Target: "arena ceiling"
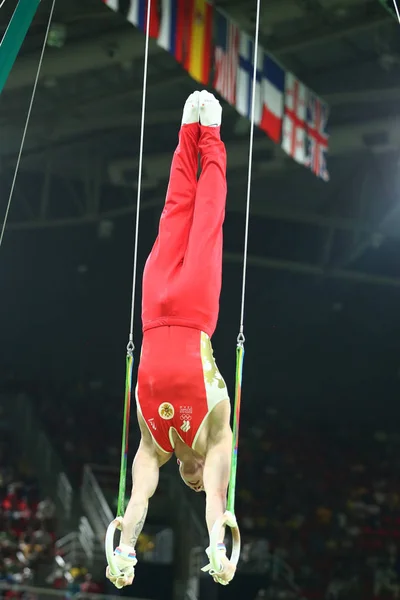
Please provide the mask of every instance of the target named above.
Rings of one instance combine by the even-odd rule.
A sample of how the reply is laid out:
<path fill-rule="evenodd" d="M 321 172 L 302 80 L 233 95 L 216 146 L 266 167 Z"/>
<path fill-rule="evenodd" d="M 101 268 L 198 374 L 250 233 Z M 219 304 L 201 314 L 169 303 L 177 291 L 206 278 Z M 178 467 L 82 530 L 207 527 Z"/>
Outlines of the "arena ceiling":
<path fill-rule="evenodd" d="M 400 134 L 399 108 L 400 94 L 400 28 L 376 0 L 269 0 L 262 3 L 261 44 L 309 86 L 328 101 L 331 107 L 329 168 L 332 182 L 325 184 L 291 160 L 260 131 L 255 136 L 252 214 L 277 224 L 299 227 L 308 236 L 311 229 L 321 242 L 314 263 L 276 259 L 260 254 L 251 260 L 261 266 L 348 278 L 400 286 L 395 274 L 367 273 L 353 267 L 369 248 L 380 248 L 385 241 L 400 238 L 400 216 L 396 217 Z M 10 222 L 10 230 L 92 222 L 119 217 L 134 210 L 141 103 L 144 36 L 97 0 L 57 0 L 54 22 L 65 24 L 67 36 L 63 48 L 47 48 L 27 139 Z M 196 85 L 171 56 L 151 43 L 150 53 L 144 171 L 144 208 L 158 207 L 162 202 L 183 101 Z M 1 140 L 1 209 L 7 196 L 17 156 L 51 2 L 43 0 L 0 101 Z M 231 195 L 228 210 L 243 213 L 247 169 L 249 125 L 233 108 L 225 106 L 224 136 L 228 146 Z M 255 0 L 219 0 L 216 4 L 223 8 L 249 32 L 254 32 Z M 1 26 L 4 31 L 17 0 L 8 0 L 0 13 Z M 68 192 L 68 202 L 59 207 L 57 186 Z M 104 189 L 115 188 L 115 204 L 104 199 Z M 338 241 L 344 251 L 334 252 Z"/>

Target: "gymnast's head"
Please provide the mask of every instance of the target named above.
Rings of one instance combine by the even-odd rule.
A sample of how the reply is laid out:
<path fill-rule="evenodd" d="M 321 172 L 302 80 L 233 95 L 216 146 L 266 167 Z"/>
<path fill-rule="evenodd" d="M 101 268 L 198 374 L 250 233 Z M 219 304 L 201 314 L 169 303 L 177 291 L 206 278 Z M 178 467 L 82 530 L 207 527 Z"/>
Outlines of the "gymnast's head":
<path fill-rule="evenodd" d="M 202 462 L 195 460 L 185 464 L 178 460 L 179 470 L 182 479 L 187 486 L 191 489 L 196 492 L 200 492 L 204 491 L 203 472 L 203 468 L 204 466 Z"/>

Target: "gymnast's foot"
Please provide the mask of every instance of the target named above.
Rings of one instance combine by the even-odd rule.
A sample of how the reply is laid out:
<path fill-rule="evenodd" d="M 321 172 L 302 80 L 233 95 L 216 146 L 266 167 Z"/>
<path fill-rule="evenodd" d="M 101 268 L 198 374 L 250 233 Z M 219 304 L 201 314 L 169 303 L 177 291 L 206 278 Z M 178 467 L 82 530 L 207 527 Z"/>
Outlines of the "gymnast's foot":
<path fill-rule="evenodd" d="M 185 125 L 199 122 L 199 100 L 200 92 L 196 91 L 190 95 L 187 100 L 184 106 L 182 121 L 182 125 Z"/>
<path fill-rule="evenodd" d="M 222 108 L 219 102 L 214 95 L 204 90 L 199 93 L 199 114 L 200 124 L 204 126 L 214 127 L 218 127 L 221 125 L 222 115 Z"/>

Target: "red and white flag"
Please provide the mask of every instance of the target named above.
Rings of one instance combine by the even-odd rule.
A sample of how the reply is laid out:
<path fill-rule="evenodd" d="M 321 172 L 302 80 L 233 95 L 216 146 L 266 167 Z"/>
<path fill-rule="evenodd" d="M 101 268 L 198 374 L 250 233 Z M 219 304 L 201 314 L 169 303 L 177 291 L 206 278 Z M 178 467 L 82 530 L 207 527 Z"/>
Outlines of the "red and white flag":
<path fill-rule="evenodd" d="M 305 164 L 307 160 L 306 135 L 306 127 L 307 105 L 308 89 L 291 73 L 287 72 L 285 83 L 285 102 L 282 133 L 282 147 L 294 160 L 300 164 Z"/>

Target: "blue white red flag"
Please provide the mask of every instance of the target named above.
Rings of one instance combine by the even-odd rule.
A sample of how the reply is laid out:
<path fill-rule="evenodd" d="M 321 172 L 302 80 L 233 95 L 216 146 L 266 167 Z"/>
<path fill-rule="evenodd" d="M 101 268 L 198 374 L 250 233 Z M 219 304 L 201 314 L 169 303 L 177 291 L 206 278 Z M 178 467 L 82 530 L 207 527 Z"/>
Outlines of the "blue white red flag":
<path fill-rule="evenodd" d="M 104 3 L 110 8 L 116 12 L 122 13 L 128 21 L 145 33 L 147 21 L 147 12 L 148 0 L 130 0 L 128 4 L 120 0 L 103 0 Z M 159 33 L 159 25 L 158 4 L 157 0 L 151 0 L 150 17 L 150 37 L 157 38 Z"/>
<path fill-rule="evenodd" d="M 161 14 L 159 35 L 157 43 L 161 47 L 173 55 L 179 63 L 183 63 L 184 41 L 186 26 L 185 19 L 186 13 L 184 4 L 184 0 L 161 0 Z"/>
<path fill-rule="evenodd" d="M 254 40 L 246 33 L 240 31 L 239 46 L 239 60 L 237 76 L 236 97 L 236 110 L 243 116 L 251 119 L 252 95 L 254 59 Z M 262 109 L 261 92 L 262 73 L 263 63 L 263 50 L 259 47 L 257 59 L 256 87 L 255 102 L 255 124 L 260 125 Z"/>
<path fill-rule="evenodd" d="M 239 54 L 239 30 L 237 26 L 223 15 L 217 11 L 216 16 L 216 38 L 214 54 L 214 77 L 213 86 L 218 93 L 228 102 L 235 107 L 236 101 L 236 88 Z"/>
<path fill-rule="evenodd" d="M 307 105 L 307 143 L 308 147 L 306 164 L 313 172 L 316 175 L 325 181 L 329 181 L 329 174 L 327 167 L 326 155 L 328 151 L 328 143 L 329 137 L 327 133 L 327 126 L 329 115 L 329 108 L 327 104 L 321 100 L 314 94 L 310 92 Z"/>
<path fill-rule="evenodd" d="M 285 70 L 268 55 L 264 54 L 261 94 L 262 94 L 262 111 L 260 127 L 274 142 L 279 143 L 281 139 L 284 105 L 285 75 Z"/>

